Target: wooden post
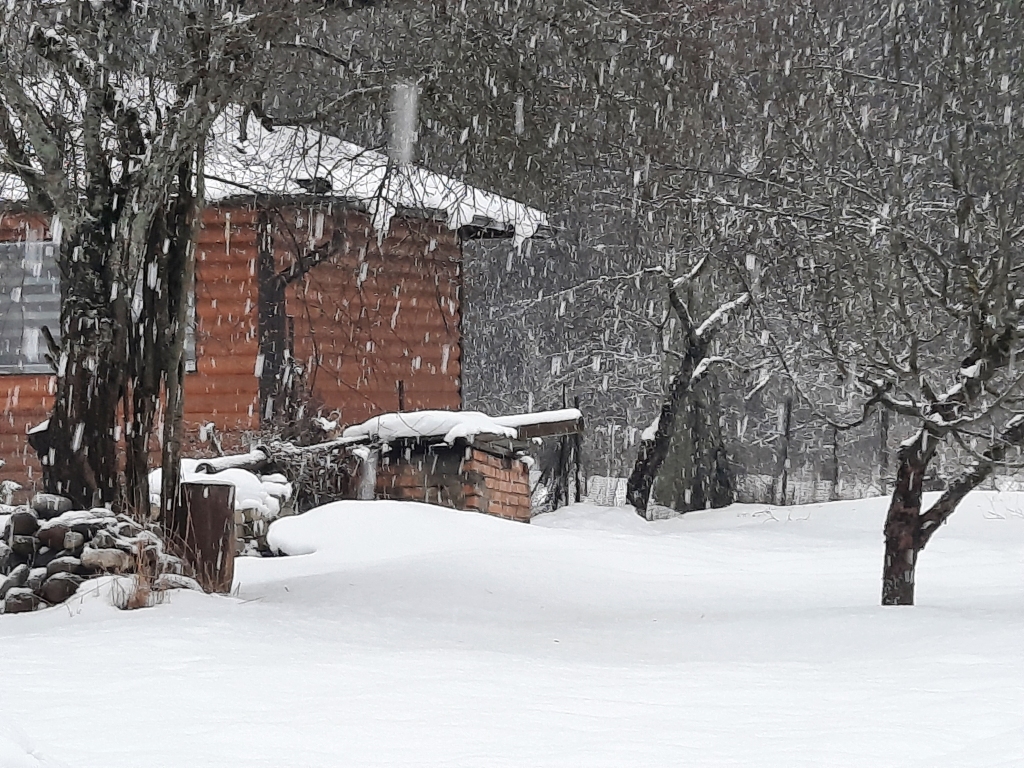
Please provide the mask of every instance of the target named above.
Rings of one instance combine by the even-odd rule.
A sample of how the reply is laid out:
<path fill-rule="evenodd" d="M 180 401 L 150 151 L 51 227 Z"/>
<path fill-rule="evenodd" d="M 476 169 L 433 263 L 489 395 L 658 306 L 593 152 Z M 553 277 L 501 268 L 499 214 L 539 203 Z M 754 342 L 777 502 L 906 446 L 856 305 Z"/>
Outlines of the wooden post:
<path fill-rule="evenodd" d="M 575 479 L 575 502 L 580 503 L 585 492 L 583 480 L 581 476 L 582 470 L 581 464 L 582 442 L 582 430 L 578 430 L 574 436 L 574 457 Z M 574 407 L 579 410 L 580 401 L 578 396 L 574 396 Z"/>
<path fill-rule="evenodd" d="M 211 480 L 203 482 L 183 482 L 180 486 L 180 500 L 175 514 L 169 526 L 174 542 L 180 549 L 185 562 L 191 567 L 199 584 L 208 592 L 229 593 L 232 585 L 236 540 L 236 530 L 234 510 L 235 486 L 229 483 Z"/>
<path fill-rule="evenodd" d="M 356 483 L 356 498 L 360 500 L 374 500 L 376 496 L 376 488 L 377 470 L 379 462 L 380 450 L 376 448 L 369 448 L 365 458 L 360 461 Z"/>

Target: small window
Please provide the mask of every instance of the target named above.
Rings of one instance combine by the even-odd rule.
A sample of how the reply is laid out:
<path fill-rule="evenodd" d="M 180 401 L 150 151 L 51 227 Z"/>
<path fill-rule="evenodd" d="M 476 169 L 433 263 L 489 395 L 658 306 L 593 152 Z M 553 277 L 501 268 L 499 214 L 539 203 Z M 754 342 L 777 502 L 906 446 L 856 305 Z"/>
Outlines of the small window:
<path fill-rule="evenodd" d="M 185 373 L 193 373 L 197 371 L 197 359 L 196 332 L 197 324 L 195 283 L 194 282 L 187 292 L 185 343 L 184 353 L 185 359 Z M 136 283 L 132 308 L 132 321 L 138 323 L 143 309 L 143 275 L 140 274 Z"/>
<path fill-rule="evenodd" d="M 46 327 L 57 341 L 60 334 L 60 275 L 57 263 L 57 245 L 50 241 L 25 241 L 21 242 L 0 242 L 0 374 L 46 374 L 54 372 L 46 358 L 48 350 L 42 328 Z M 188 321 L 185 344 L 185 371 L 193 372 L 197 371 L 195 330 L 196 326 L 195 291 L 193 286 L 188 295 Z"/>
<path fill-rule="evenodd" d="M 46 359 L 48 349 L 42 330 L 45 326 L 56 339 L 60 334 L 60 283 L 55 243 L 47 241 L 0 243 L 0 373 L 51 373 L 52 369 Z"/>

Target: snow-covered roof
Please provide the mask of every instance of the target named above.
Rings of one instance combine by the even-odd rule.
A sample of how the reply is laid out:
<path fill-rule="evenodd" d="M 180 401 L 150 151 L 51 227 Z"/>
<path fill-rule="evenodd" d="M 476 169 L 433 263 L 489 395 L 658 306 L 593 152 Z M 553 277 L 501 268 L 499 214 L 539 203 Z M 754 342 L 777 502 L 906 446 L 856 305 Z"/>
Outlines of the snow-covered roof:
<path fill-rule="evenodd" d="M 547 424 L 554 424 L 564 422 L 575 422 L 582 418 L 581 410 L 574 408 L 564 408 L 564 409 L 536 412 L 531 412 L 494 417 L 495 421 L 502 425 L 518 428 Z"/>
<path fill-rule="evenodd" d="M 206 168 L 206 192 L 208 200 L 218 200 L 241 194 L 301 195 L 316 192 L 349 200 L 366 207 L 378 232 L 386 232 L 393 216 L 402 208 L 441 214 L 451 230 L 470 225 L 512 232 L 517 245 L 536 234 L 537 230 L 548 223 L 544 212 L 415 165 L 397 166 L 386 155 L 307 128 L 280 126 L 268 131 L 256 118 L 247 121 L 247 141 L 239 141 L 242 110 L 230 107 L 217 121 L 207 145 Z"/>
<path fill-rule="evenodd" d="M 342 436 L 347 439 L 362 439 L 374 442 L 387 442 L 406 439 L 438 439 L 450 445 L 460 438 L 469 441 L 481 436 L 515 439 L 523 439 L 527 427 L 579 422 L 583 417 L 578 409 L 562 409 L 560 410 L 493 417 L 478 411 L 450 411 L 430 410 L 384 414 L 345 429 Z"/>
<path fill-rule="evenodd" d="M 477 411 L 451 411 L 426 410 L 413 412 L 391 413 L 375 417 L 362 424 L 351 426 L 344 430 L 343 437 L 350 438 L 358 437 L 383 442 L 404 439 L 431 438 L 442 438 L 443 442 L 451 444 L 460 438 L 470 440 L 479 435 L 485 434 L 516 439 L 517 431 L 514 427 L 503 425 L 488 415 Z"/>
<path fill-rule="evenodd" d="M 451 230 L 469 226 L 511 233 L 517 246 L 537 233 L 548 222 L 545 213 L 515 201 L 473 187 L 455 179 L 415 165 L 396 165 L 384 154 L 308 128 L 289 126 L 267 129 L 255 118 L 246 119 L 245 141 L 241 141 L 243 108 L 231 105 L 217 118 L 209 135 L 206 150 L 206 199 L 213 202 L 254 194 L 284 196 L 313 194 L 343 199 L 366 209 L 379 236 L 387 232 L 393 217 L 402 209 L 442 216 Z M 28 191 L 16 175 L 0 174 L 0 201 L 25 201 Z"/>

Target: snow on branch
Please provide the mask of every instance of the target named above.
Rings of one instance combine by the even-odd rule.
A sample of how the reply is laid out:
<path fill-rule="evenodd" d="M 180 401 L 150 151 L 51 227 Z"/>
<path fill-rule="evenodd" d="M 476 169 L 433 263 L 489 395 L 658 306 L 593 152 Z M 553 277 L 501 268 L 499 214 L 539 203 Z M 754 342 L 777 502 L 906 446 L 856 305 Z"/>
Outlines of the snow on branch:
<path fill-rule="evenodd" d="M 700 272 L 708 261 L 708 254 L 699 259 L 686 275 L 676 279 L 671 282 L 671 287 L 675 289 L 692 281 Z"/>
<path fill-rule="evenodd" d="M 718 363 L 727 363 L 732 362 L 729 358 L 718 356 L 710 356 L 702 359 L 692 373 L 690 379 L 691 385 L 697 383 L 707 372 L 711 365 Z"/>
<path fill-rule="evenodd" d="M 740 296 L 719 306 L 696 330 L 696 334 L 698 338 L 702 338 L 716 325 L 724 320 L 729 312 L 745 305 L 750 301 L 750 293 L 745 293 Z"/>

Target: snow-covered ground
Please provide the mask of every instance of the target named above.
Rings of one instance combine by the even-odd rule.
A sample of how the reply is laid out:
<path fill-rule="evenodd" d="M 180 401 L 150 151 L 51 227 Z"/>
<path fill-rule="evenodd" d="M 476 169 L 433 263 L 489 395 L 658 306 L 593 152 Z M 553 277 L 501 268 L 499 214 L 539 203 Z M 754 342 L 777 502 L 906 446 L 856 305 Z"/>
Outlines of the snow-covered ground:
<path fill-rule="evenodd" d="M 0 617 L 0 767 L 64 765 L 76 768 L 395 766 L 834 766 L 959 768 L 1024 765 L 1024 494 L 973 494 L 921 557 L 917 608 L 878 608 L 883 500 L 847 502 L 781 509 L 745 505 L 648 524 L 627 510 L 576 506 L 525 525 L 422 505 L 391 502 L 345 502 L 274 523 L 271 541 L 303 556 L 238 562 L 238 599 L 178 593 L 168 605 L 121 613 L 94 597 L 36 614 Z"/>

